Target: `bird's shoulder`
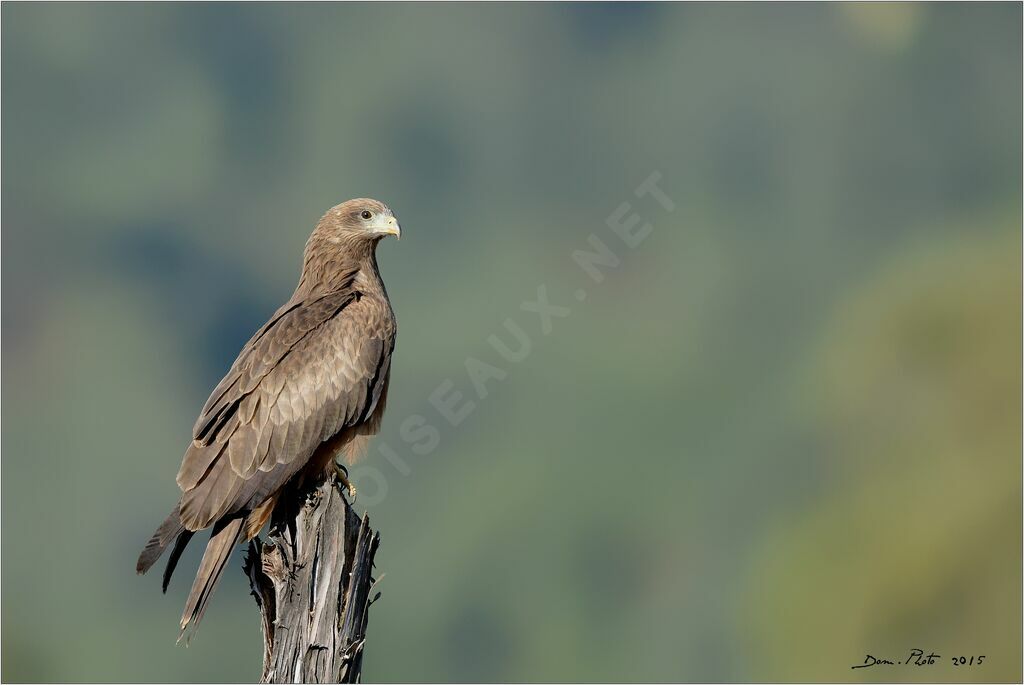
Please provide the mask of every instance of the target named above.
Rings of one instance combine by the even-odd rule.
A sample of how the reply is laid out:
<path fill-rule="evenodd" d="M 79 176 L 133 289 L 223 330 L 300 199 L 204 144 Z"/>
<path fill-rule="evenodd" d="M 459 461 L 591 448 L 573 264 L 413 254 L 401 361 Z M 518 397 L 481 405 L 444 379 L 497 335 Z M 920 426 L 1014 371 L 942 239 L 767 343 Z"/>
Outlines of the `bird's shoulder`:
<path fill-rule="evenodd" d="M 359 299 L 359 292 L 350 286 L 330 292 L 306 296 L 294 296 L 277 310 L 263 326 L 246 342 L 228 371 L 210 394 L 193 428 L 193 439 L 207 443 L 215 437 L 217 427 L 230 415 L 232 405 L 251 393 L 288 357 L 298 348 L 308 347 L 311 339 L 316 340 L 323 328 Z"/>

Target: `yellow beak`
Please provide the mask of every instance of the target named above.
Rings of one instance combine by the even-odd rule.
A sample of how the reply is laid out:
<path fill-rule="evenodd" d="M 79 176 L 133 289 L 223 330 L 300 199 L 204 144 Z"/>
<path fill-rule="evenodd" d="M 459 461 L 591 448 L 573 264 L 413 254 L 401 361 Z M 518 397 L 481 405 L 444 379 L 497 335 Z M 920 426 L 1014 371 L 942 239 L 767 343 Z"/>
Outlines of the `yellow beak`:
<path fill-rule="evenodd" d="M 401 234 L 401 229 L 395 217 L 390 216 L 388 217 L 380 217 L 373 227 L 373 231 L 376 233 L 388 235 L 393 235 L 400 240 Z"/>

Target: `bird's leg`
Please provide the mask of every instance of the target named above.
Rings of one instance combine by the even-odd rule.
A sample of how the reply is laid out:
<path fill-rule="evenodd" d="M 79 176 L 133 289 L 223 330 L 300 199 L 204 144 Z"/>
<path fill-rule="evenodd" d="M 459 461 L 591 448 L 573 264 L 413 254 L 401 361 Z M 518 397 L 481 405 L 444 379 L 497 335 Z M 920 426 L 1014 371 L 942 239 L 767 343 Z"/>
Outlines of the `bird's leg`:
<path fill-rule="evenodd" d="M 353 483 L 349 480 L 347 468 L 336 461 L 332 461 L 336 478 L 347 490 L 349 495 L 354 503 L 357 492 Z"/>

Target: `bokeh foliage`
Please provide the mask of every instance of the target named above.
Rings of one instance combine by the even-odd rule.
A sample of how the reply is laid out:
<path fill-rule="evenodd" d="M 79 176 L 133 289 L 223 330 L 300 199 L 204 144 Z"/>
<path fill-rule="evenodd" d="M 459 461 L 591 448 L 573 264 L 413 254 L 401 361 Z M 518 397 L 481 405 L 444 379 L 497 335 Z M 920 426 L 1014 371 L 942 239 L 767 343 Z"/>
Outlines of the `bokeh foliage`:
<path fill-rule="evenodd" d="M 326 207 L 363 194 L 389 201 L 403 222 L 403 240 L 381 245 L 380 262 L 400 321 L 389 413 L 379 442 L 394 447 L 400 463 L 372 450 L 367 466 L 387 483 L 365 482 L 363 502 L 382 534 L 380 602 L 371 609 L 366 681 L 791 680 L 1019 680 L 1021 676 L 1021 7 L 1015 4 L 565 5 L 5 4 L 2 9 L 3 319 L 3 679 L 34 681 L 248 680 L 259 673 L 258 617 L 240 572 L 229 574 L 190 648 L 174 647 L 175 624 L 189 581 L 179 577 L 164 598 L 154 578 L 133 575 L 138 548 L 174 501 L 174 476 L 196 412 L 245 339 L 291 291 L 308 231 Z M 580 303 L 573 290 L 591 285 L 569 257 L 593 233 L 612 243 L 605 219 L 624 200 L 654 225 L 652 235 Z M 445 423 L 426 398 L 444 379 L 472 398 L 464 361 L 472 355 L 508 372 L 457 429 Z M 912 648 L 987 656 L 984 667 L 850 671 L 868 652 L 897 659 Z M 533 350 L 521 364 L 504 364 L 485 341 L 509 317 L 529 332 Z M 536 316 L 520 309 L 542 283 L 571 313 L 543 336 Z M 422 456 L 403 441 L 398 426 L 415 413 L 440 430 L 438 449 Z M 655 169 L 678 208 L 670 215 L 632 190 Z"/>

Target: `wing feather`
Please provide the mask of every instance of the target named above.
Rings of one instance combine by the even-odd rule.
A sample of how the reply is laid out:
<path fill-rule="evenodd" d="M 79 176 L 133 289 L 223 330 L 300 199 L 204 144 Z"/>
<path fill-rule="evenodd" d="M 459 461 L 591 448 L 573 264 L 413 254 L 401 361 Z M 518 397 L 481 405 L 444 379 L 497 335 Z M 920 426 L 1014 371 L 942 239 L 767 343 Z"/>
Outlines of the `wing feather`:
<path fill-rule="evenodd" d="M 221 517 L 254 510 L 306 465 L 319 444 L 345 429 L 354 427 L 371 415 L 386 384 L 394 329 L 379 330 L 366 322 L 371 304 L 351 290 L 297 306 L 286 307 L 251 340 L 224 381 L 218 387 L 196 425 L 197 438 L 186 453 L 178 481 L 182 487 L 181 520 L 190 531 L 207 526 Z"/>
<path fill-rule="evenodd" d="M 183 490 L 196 485 L 198 480 L 220 453 L 208 454 L 198 449 L 212 444 L 231 422 L 240 419 L 246 423 L 250 422 L 258 398 L 250 400 L 257 386 L 285 360 L 293 345 L 334 317 L 355 299 L 355 293 L 350 287 L 305 303 L 290 303 L 279 309 L 267 324 L 246 344 L 226 376 L 213 391 L 193 429 L 194 449 L 187 450 L 178 475 L 178 483 Z M 281 376 L 268 386 L 272 396 L 282 389 L 287 376 Z M 246 404 L 238 417 L 241 405 L 249 401 L 254 404 Z"/>

